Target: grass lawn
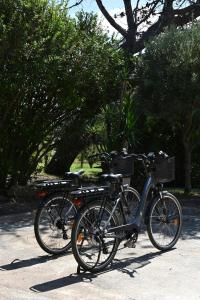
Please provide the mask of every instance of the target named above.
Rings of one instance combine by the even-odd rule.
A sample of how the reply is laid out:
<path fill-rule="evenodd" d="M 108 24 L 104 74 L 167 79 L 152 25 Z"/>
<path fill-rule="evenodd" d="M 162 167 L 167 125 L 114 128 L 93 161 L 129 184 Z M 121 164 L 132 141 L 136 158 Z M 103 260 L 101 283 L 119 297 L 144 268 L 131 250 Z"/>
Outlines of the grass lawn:
<path fill-rule="evenodd" d="M 166 189 L 170 192 L 180 196 L 185 196 L 184 191 L 184 189 L 183 188 L 173 187 L 169 188 L 171 187 L 167 188 Z M 189 196 L 200 196 L 200 189 L 194 188 L 193 188 Z"/>
<path fill-rule="evenodd" d="M 86 162 L 84 162 L 82 167 L 81 168 L 81 163 L 79 161 L 75 161 L 72 165 L 70 169 L 70 171 L 74 172 L 79 170 L 82 169 L 85 171 L 84 175 L 89 176 L 97 176 L 98 174 L 98 173 L 102 172 L 102 169 L 100 168 L 95 168 L 95 164 L 91 169 L 88 163 Z"/>

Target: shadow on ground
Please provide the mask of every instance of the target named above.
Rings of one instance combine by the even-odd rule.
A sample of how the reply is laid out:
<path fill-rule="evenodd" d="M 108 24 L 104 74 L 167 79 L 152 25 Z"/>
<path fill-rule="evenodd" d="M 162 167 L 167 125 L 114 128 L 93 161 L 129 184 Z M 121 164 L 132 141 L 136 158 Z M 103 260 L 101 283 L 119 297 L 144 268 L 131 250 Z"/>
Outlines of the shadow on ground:
<path fill-rule="evenodd" d="M 36 265 L 45 263 L 49 261 L 58 259 L 62 256 L 64 256 L 72 254 L 71 250 L 70 252 L 69 250 L 68 252 L 62 255 L 45 255 L 37 257 L 26 259 L 24 260 L 16 259 L 10 263 L 5 265 L 0 266 L 0 271 L 10 271 L 23 268 L 30 267 Z"/>
<path fill-rule="evenodd" d="M 104 271 L 97 273 L 88 273 L 84 272 L 79 274 L 72 274 L 68 276 L 60 278 L 50 281 L 46 282 L 30 287 L 30 291 L 31 290 L 38 293 L 51 291 L 54 290 L 74 284 L 76 284 L 82 282 L 91 282 L 96 278 L 103 274 L 116 270 L 125 274 L 133 278 L 135 273 L 136 273 L 138 268 L 142 268 L 151 263 L 151 260 L 162 255 L 164 255 L 164 253 L 160 252 L 157 252 L 146 254 L 136 258 L 124 258 L 119 260 L 115 259 L 110 267 L 105 269 Z"/>
<path fill-rule="evenodd" d="M 196 208 L 192 208 L 188 207 L 183 209 L 183 224 L 181 237 L 183 240 L 188 239 L 200 239 L 200 210 Z"/>
<path fill-rule="evenodd" d="M 15 232 L 17 229 L 29 227 L 33 225 L 33 223 L 34 215 L 31 213 L 24 213 L 26 214 L 21 214 L 9 215 L 0 217 L 0 235 L 1 233 L 10 232 Z"/>

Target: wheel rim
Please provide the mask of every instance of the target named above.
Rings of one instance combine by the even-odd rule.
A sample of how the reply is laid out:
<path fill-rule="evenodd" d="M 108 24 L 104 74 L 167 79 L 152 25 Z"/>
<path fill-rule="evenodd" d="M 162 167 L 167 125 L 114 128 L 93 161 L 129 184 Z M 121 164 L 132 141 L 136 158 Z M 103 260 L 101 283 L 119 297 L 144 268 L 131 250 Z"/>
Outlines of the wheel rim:
<path fill-rule="evenodd" d="M 78 255 L 84 266 L 89 269 L 97 269 L 101 267 L 106 264 L 115 250 L 115 246 L 117 242 L 116 237 L 112 234 L 105 234 L 103 229 L 107 221 L 110 216 L 110 211 L 105 208 L 103 212 L 100 205 L 99 207 L 96 206 L 86 211 L 82 214 L 77 227 L 76 236 L 76 247 Z M 115 222 L 114 218 L 112 216 L 107 228 L 106 226 L 107 230 L 110 226 L 114 226 Z"/>
<path fill-rule="evenodd" d="M 178 206 L 174 200 L 170 198 L 166 198 L 162 199 L 159 199 L 159 201 L 157 201 L 152 209 L 150 217 L 150 228 L 152 236 L 156 244 L 160 247 L 166 248 L 171 246 L 172 244 L 175 240 L 178 234 L 180 226 L 180 211 Z"/>
<path fill-rule="evenodd" d="M 73 223 L 75 212 L 75 208 L 71 202 L 65 200 L 62 210 L 61 207 L 61 201 L 63 201 L 63 198 L 55 198 L 52 202 L 47 204 L 42 210 L 39 217 L 38 224 L 38 230 L 41 241 L 44 246 L 48 249 L 52 251 L 57 251 L 62 250 L 67 247 L 70 242 L 72 225 Z"/>

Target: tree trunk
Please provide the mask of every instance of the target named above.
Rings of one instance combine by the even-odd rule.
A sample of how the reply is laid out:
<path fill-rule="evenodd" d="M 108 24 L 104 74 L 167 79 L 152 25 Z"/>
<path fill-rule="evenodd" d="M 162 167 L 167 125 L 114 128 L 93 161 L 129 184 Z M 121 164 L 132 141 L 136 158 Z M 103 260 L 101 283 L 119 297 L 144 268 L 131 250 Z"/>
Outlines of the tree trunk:
<path fill-rule="evenodd" d="M 184 141 L 184 145 L 185 161 L 185 193 L 188 194 L 191 192 L 192 185 L 191 182 L 191 175 L 192 159 L 192 148 L 190 142 L 191 141 Z"/>
<path fill-rule="evenodd" d="M 65 135 L 60 142 L 56 150 L 56 152 L 50 162 L 45 169 L 45 171 L 49 174 L 59 176 L 64 176 L 65 172 L 69 171 L 71 166 L 78 154 L 88 146 L 90 140 L 88 136 L 87 137 L 83 134 L 84 133 L 79 131 L 74 133 L 72 129 L 73 134 L 68 135 L 70 134 L 65 133 Z"/>
<path fill-rule="evenodd" d="M 192 158 L 192 129 L 193 115 L 192 113 L 188 113 L 188 115 L 186 115 L 183 130 L 183 139 L 184 151 L 185 159 L 184 163 L 185 171 L 185 193 L 188 194 L 191 192 L 192 185 L 191 182 L 191 176 Z"/>
<path fill-rule="evenodd" d="M 2 195 L 6 194 L 6 186 L 7 176 L 2 176 L 1 174 L 0 179 L 0 194 Z"/>
<path fill-rule="evenodd" d="M 8 165 L 6 160 L 7 158 L 5 154 L 4 156 L 4 152 L 2 156 L 1 154 L 0 161 L 0 194 L 4 194 L 6 190 L 7 185 L 7 181 L 9 173 L 8 171 L 9 169 L 9 163 Z"/>
<path fill-rule="evenodd" d="M 80 149 L 81 148 L 76 146 L 78 145 L 71 145 L 69 150 L 69 147 L 65 147 L 63 150 L 61 144 L 57 149 L 55 154 L 45 169 L 46 173 L 57 176 L 59 176 L 63 177 L 65 173 L 65 172 L 69 171 L 72 164 L 76 157 L 79 153 Z"/>
<path fill-rule="evenodd" d="M 80 159 L 81 161 L 81 166 L 80 164 L 81 170 L 83 168 L 84 160 L 84 156 L 82 151 Z"/>

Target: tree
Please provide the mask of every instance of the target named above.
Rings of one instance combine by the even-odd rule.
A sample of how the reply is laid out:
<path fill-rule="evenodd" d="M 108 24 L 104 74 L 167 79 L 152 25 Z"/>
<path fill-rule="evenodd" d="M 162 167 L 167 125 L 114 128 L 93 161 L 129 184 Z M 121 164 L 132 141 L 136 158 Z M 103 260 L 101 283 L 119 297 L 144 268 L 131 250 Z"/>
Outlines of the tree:
<path fill-rule="evenodd" d="M 8 175 L 10 175 L 10 183 L 25 183 L 43 155 L 52 148 L 57 130 L 58 126 L 62 123 L 66 116 L 71 114 L 74 108 L 70 75 L 71 66 L 70 61 L 72 44 L 76 37 L 73 22 L 67 17 L 66 12 L 60 5 L 51 4 L 46 0 L 18 0 L 14 1 L 8 0 L 0 0 L 0 120 L 0 128 L 0 186 L 4 188 Z"/>
<path fill-rule="evenodd" d="M 190 193 L 191 187 L 191 173 L 192 151 L 196 143 L 195 138 L 199 132 L 200 102 L 200 47 L 199 43 L 200 35 L 200 25 L 194 25 L 185 29 L 171 29 L 153 40 L 146 48 L 145 52 L 138 61 L 135 73 L 135 96 L 143 110 L 166 123 L 177 133 L 181 136 L 184 150 L 185 160 L 185 191 Z"/>
<path fill-rule="evenodd" d="M 104 33 L 100 23 L 99 23 L 96 15 L 81 12 L 77 15 L 76 22 L 76 27 L 79 37 L 79 44 L 77 48 L 77 55 L 74 57 L 72 79 L 74 86 L 74 92 L 77 98 L 81 100 L 77 111 L 71 119 L 67 120 L 62 128 L 62 132 L 60 140 L 56 146 L 56 152 L 46 169 L 48 173 L 61 176 L 67 171 L 78 154 L 92 142 L 91 136 L 87 129 L 89 125 L 93 123 L 96 115 L 100 112 L 102 106 L 118 98 L 120 93 L 120 87 L 124 72 L 124 61 L 122 53 L 118 48 L 118 44 Z"/>
<path fill-rule="evenodd" d="M 73 135 L 69 128 L 77 116 L 83 115 L 82 119 L 86 120 L 88 115 L 86 111 L 89 106 L 93 115 L 104 97 L 105 85 L 107 89 L 107 100 L 111 95 L 117 89 L 115 84 L 111 85 L 111 79 L 106 81 L 110 76 L 110 65 L 114 64 L 117 78 L 120 66 L 118 57 L 120 52 L 115 50 L 105 34 L 101 34 L 100 29 L 95 27 L 95 18 L 88 15 L 82 15 L 82 22 L 77 23 L 68 17 L 65 3 L 60 5 L 53 1 L 43 0 L 0 0 L 0 129 L 0 188 L 5 188 L 8 177 L 10 178 L 10 184 L 20 183 L 25 184 L 41 159 L 45 155 L 58 144 L 66 127 L 68 128 L 68 135 Z M 94 38 L 88 38 L 84 32 L 85 28 L 92 31 Z M 87 26 L 87 22 L 91 23 L 91 27 Z M 79 127 L 84 124 L 79 123 Z M 100 60 L 102 55 L 104 59 Z"/>
<path fill-rule="evenodd" d="M 200 17 L 200 1 L 196 0 L 192 1 L 188 0 L 148 0 L 144 1 L 140 0 L 135 1 L 127 0 L 123 0 L 124 8 L 118 15 L 111 16 L 111 15 L 104 5 L 102 0 L 96 0 L 97 5 L 104 16 L 110 24 L 122 37 L 122 47 L 129 53 L 136 53 L 143 50 L 147 41 L 159 33 L 163 32 L 164 28 L 172 24 L 179 27 L 189 23 Z M 127 24 L 127 28 L 124 28 L 117 22 L 116 18 L 126 18 Z M 84 2 L 84 0 L 70 0 L 70 8 Z"/>

